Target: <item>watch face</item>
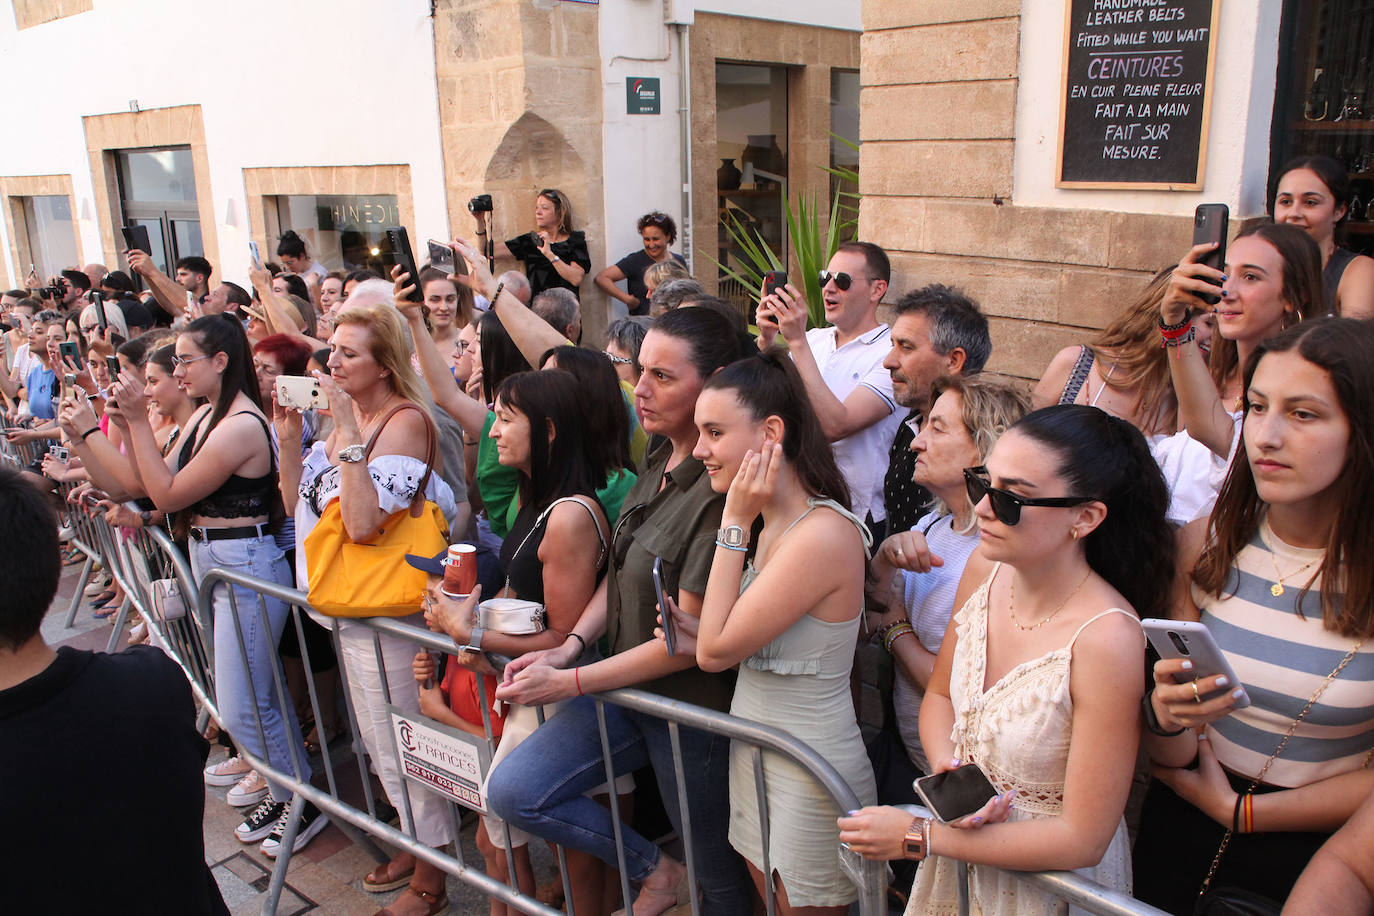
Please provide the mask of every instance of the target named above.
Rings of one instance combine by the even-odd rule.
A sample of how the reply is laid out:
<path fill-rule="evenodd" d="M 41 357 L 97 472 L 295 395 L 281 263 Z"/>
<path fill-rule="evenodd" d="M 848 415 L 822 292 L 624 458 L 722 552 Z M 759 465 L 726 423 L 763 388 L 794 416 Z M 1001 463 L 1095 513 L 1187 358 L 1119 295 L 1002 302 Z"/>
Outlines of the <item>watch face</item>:
<path fill-rule="evenodd" d="M 725 543 L 731 546 L 743 546 L 745 534 L 743 529 L 738 526 L 730 526 L 721 530 L 718 537 Z"/>

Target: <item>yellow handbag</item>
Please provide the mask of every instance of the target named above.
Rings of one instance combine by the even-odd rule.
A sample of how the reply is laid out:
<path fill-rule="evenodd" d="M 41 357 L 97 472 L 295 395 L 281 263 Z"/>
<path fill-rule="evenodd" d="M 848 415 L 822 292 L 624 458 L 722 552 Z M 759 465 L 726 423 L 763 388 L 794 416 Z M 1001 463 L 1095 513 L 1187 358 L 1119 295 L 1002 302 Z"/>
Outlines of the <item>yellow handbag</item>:
<path fill-rule="evenodd" d="M 405 563 L 405 553 L 432 557 L 448 547 L 447 524 L 438 506 L 424 497 L 437 455 L 437 435 L 432 421 L 415 404 L 404 403 L 389 411 L 377 426 L 365 449 L 365 462 L 387 422 L 401 409 L 415 409 L 425 416 L 427 435 L 427 466 L 410 507 L 391 515 L 373 537 L 363 542 L 354 542 L 348 535 L 341 516 L 340 499 L 330 503 L 304 543 L 308 570 L 309 602 L 320 613 L 335 617 L 396 617 L 412 615 L 421 607 L 427 575 Z"/>

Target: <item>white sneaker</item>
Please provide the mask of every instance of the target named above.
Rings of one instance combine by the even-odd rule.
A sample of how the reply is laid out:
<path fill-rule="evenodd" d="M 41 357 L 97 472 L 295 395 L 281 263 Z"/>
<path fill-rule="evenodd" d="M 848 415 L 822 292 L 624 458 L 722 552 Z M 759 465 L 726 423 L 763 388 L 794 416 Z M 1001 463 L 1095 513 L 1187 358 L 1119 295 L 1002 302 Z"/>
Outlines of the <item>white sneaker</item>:
<path fill-rule="evenodd" d="M 257 771 L 253 771 L 236 783 L 227 793 L 226 800 L 229 805 L 236 807 L 244 807 L 256 805 L 265 798 L 269 790 L 265 779 Z"/>
<path fill-rule="evenodd" d="M 212 786 L 229 786 L 233 785 L 252 772 L 252 767 L 240 758 L 235 756 L 206 767 L 204 771 L 205 784 Z"/>
<path fill-rule="evenodd" d="M 285 803 L 276 801 L 269 793 L 235 830 L 235 836 L 241 843 L 254 843 L 265 839 L 277 826 L 280 819 L 289 807 Z"/>

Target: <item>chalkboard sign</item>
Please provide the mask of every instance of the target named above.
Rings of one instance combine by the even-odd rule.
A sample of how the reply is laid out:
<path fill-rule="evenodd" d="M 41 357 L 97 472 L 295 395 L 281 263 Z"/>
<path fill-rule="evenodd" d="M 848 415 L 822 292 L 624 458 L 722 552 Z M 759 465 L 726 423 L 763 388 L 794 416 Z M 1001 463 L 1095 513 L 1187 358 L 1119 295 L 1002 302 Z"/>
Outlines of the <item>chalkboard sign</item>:
<path fill-rule="evenodd" d="M 1057 186 L 1069 188 L 1129 188 L 1201 191 L 1212 88 L 1217 24 L 1221 0 L 1065 0 L 1068 8 L 1064 58 Z"/>

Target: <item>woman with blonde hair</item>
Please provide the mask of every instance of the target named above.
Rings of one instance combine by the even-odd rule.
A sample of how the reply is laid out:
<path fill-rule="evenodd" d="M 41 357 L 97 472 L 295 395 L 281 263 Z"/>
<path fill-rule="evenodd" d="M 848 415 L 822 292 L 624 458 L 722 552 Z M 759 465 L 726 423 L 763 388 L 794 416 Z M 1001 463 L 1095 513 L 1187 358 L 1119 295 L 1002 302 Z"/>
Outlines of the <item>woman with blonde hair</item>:
<path fill-rule="evenodd" d="M 592 263 L 584 233 L 573 228 L 572 205 L 565 193 L 555 188 L 546 188 L 539 191 L 534 206 L 535 231 L 515 236 L 497 247 L 488 241 L 488 221 L 486 212 L 475 212 L 478 240 L 488 258 L 509 257 L 521 261 L 530 283 L 532 298 L 548 288 L 559 287 L 568 289 L 576 294 Z"/>
<path fill-rule="evenodd" d="M 419 378 L 410 363 L 410 346 L 401 317 L 389 304 L 346 308 L 337 316 L 326 373 L 315 373 L 327 398 L 335 430 L 301 459 L 301 416 L 296 410 L 279 411 L 275 422 L 281 444 L 281 491 L 296 521 L 298 583 L 307 588 L 309 581 L 307 541 L 328 505 L 338 499 L 343 526 L 351 542 L 370 541 L 396 514 L 408 511 L 422 485 L 425 498 L 436 503 L 452 526 L 457 510 L 452 491 L 432 465 L 427 443 L 434 441 L 433 423 Z M 437 795 L 404 789 L 390 745 L 391 724 L 387 701 L 407 714 L 419 714 L 419 694 L 410 666 L 418 647 L 400 638 L 379 633 L 350 619 L 338 619 L 340 658 L 361 734 L 389 799 L 401 814 L 403 829 L 419 841 L 436 848 L 452 841 L 446 805 Z M 447 908 L 443 871 L 404 852 L 365 877 L 364 889 L 379 892 L 408 884 L 408 890 L 384 912 L 392 914 L 437 913 Z M 412 617 L 400 618 L 424 626 L 418 604 Z"/>

